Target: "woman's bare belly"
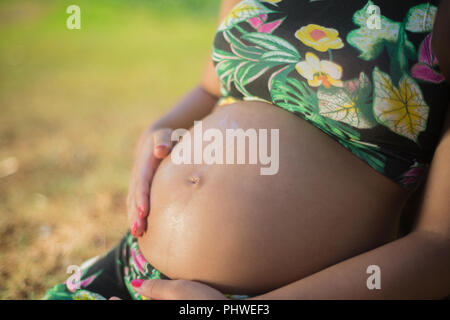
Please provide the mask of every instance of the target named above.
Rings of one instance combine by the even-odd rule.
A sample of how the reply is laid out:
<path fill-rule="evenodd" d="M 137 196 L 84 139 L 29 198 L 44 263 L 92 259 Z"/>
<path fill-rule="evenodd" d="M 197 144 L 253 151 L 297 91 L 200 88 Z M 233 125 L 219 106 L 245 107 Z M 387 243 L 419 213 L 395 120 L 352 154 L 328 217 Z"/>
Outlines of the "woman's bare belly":
<path fill-rule="evenodd" d="M 139 240 L 139 246 L 145 258 L 156 268 L 171 278 L 202 281 L 224 292 L 236 294 L 256 294 L 265 292 L 295 281 L 343 260 L 376 247 L 394 239 L 400 211 L 408 194 L 399 186 L 377 172 L 338 143 L 308 122 L 286 111 L 262 102 L 241 102 L 220 108 L 202 120 L 203 130 L 216 127 L 224 133 L 227 128 L 279 129 L 279 172 L 274 175 L 260 175 L 260 165 L 245 164 L 223 165 L 215 164 L 175 165 L 169 156 L 162 162 L 153 179 L 151 190 L 151 206 L 147 232 Z M 361 266 L 362 273 L 367 266 Z"/>

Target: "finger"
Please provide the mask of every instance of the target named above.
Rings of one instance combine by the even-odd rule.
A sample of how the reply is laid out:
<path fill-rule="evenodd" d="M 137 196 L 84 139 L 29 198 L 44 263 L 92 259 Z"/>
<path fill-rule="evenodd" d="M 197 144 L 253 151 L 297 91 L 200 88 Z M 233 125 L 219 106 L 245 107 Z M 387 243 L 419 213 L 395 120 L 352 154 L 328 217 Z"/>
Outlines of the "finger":
<path fill-rule="evenodd" d="M 131 233 L 137 238 L 143 236 L 147 229 L 147 221 L 146 219 L 138 218 L 134 224 L 133 227 L 134 231 Z"/>
<path fill-rule="evenodd" d="M 146 229 L 146 221 L 141 221 L 144 220 L 139 217 L 139 209 L 136 204 L 136 192 L 137 192 L 136 188 L 137 183 L 136 180 L 136 176 L 135 172 L 138 170 L 135 167 L 133 170 L 133 177 L 130 182 L 129 191 L 127 198 L 127 211 L 129 223 L 132 235 L 135 237 L 141 236 Z"/>
<path fill-rule="evenodd" d="M 139 162 L 136 170 L 135 177 L 134 206 L 135 204 L 137 215 L 136 213 L 135 220 L 136 226 L 132 225 L 135 227 L 136 235 L 140 236 L 146 231 L 146 217 L 148 216 L 150 203 L 149 200 L 150 186 L 155 166 L 154 162 L 159 160 L 154 157 L 152 153 L 152 138 L 149 136 L 143 144 Z"/>
<path fill-rule="evenodd" d="M 137 214 L 138 210 L 135 205 L 135 201 L 134 198 L 130 204 L 130 208 L 127 210 L 132 213 L 129 216 L 129 224 L 131 225 L 130 230 L 132 235 L 136 238 L 140 236 L 140 232 L 139 235 L 137 232 L 140 219 Z"/>
<path fill-rule="evenodd" d="M 123 300 L 118 297 L 112 296 L 114 297 L 110 297 L 109 300 Z"/>
<path fill-rule="evenodd" d="M 131 228 L 138 217 L 138 210 L 136 207 L 135 192 L 136 186 L 136 182 L 134 178 L 136 169 L 134 167 L 132 172 L 128 189 L 128 193 L 126 202 L 127 214 L 128 219 L 130 228 Z"/>
<path fill-rule="evenodd" d="M 130 206 L 132 230 L 133 235 L 136 237 L 142 236 L 145 232 L 147 227 L 146 217 L 147 219 L 150 209 L 150 188 L 153 175 L 160 161 L 154 154 L 153 146 L 155 145 L 155 140 L 158 145 L 158 150 L 166 149 L 168 150 L 158 154 L 160 156 L 169 152 L 171 143 L 170 137 L 171 129 L 160 129 L 153 134 L 148 135 L 141 139 L 140 146 L 140 151 L 138 156 L 139 162 L 134 173 L 134 177 L 135 181 L 134 186 L 134 192 L 135 204 Z"/>
<path fill-rule="evenodd" d="M 162 159 L 167 156 L 170 152 L 172 145 L 171 136 L 172 130 L 169 128 L 164 128 L 159 130 L 158 130 L 153 133 L 153 138 L 154 148 L 153 153 L 156 158 L 161 159 Z"/>
<path fill-rule="evenodd" d="M 155 159 L 151 159 L 149 163 L 143 165 L 137 177 L 135 189 L 135 205 L 137 209 L 138 213 L 138 220 L 145 220 L 148 215 L 150 208 L 150 187 L 153 176 L 153 172 L 154 172 L 153 168 L 154 166 L 153 162 L 159 160 Z"/>
<path fill-rule="evenodd" d="M 132 235 L 135 237 L 141 236 L 146 229 L 146 221 L 141 221 L 144 220 L 139 217 L 139 209 L 136 205 L 136 187 L 137 181 L 136 183 L 135 177 L 136 167 L 133 170 L 133 177 L 130 181 L 129 192 L 127 198 L 127 211 L 129 223 Z"/>
<path fill-rule="evenodd" d="M 150 193 L 152 181 L 156 170 L 161 162 L 161 160 L 157 158 L 151 153 L 149 162 L 143 166 L 136 182 L 136 206 L 138 209 L 140 219 L 146 220 L 150 211 Z"/>
<path fill-rule="evenodd" d="M 149 201 L 147 196 L 149 187 L 139 181 L 142 177 L 146 180 L 152 174 L 148 172 L 149 168 L 148 161 L 152 157 L 153 139 L 151 132 L 145 132 L 141 135 L 136 152 L 136 160 L 130 178 L 127 200 L 127 211 L 131 232 L 135 238 L 142 235 L 146 228 L 146 221 L 143 219 L 148 215 L 149 207 Z M 139 185 L 141 189 L 137 189 Z"/>
<path fill-rule="evenodd" d="M 181 292 L 177 292 L 177 284 L 178 280 L 151 279 L 151 280 L 140 281 L 142 280 L 132 281 L 132 284 L 135 290 L 140 294 L 152 299 L 161 300 L 173 300 L 178 295 L 183 293 Z"/>

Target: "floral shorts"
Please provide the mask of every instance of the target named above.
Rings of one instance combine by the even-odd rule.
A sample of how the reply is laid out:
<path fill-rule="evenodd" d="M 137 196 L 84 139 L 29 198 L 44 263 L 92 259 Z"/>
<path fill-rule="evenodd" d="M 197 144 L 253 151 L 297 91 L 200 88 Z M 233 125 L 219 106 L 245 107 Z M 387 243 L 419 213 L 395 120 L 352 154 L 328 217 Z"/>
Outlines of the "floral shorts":
<path fill-rule="evenodd" d="M 115 296 L 123 299 L 144 300 L 148 299 L 137 293 L 131 285 L 131 281 L 135 279 L 170 279 L 147 262 L 139 250 L 137 240 L 128 232 L 122 239 L 117 246 L 112 249 L 102 258 L 98 257 L 92 258 L 82 264 L 80 270 L 75 274 L 69 277 L 63 284 L 59 284 L 48 290 L 42 299 L 47 300 L 105 300 Z M 230 295 L 224 294 L 231 299 L 244 299 L 250 297 L 246 295 Z"/>

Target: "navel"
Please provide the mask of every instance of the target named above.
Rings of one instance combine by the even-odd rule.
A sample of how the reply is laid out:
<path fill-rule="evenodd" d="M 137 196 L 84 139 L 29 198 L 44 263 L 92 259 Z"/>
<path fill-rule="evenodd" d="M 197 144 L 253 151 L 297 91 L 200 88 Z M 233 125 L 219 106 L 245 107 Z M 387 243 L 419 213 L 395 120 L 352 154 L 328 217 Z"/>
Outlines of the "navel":
<path fill-rule="evenodd" d="M 200 181 L 200 177 L 197 175 L 192 175 L 194 176 L 190 176 L 188 180 L 191 185 L 199 185 Z"/>

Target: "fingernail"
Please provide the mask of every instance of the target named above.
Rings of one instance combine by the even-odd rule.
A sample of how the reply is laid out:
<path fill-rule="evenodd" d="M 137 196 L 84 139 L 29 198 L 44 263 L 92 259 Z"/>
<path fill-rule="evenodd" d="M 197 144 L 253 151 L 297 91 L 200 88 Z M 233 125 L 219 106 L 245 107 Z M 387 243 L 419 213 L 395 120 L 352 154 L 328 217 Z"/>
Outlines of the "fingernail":
<path fill-rule="evenodd" d="M 144 213 L 142 207 L 139 206 L 138 208 L 139 214 L 139 216 L 142 220 L 144 217 Z"/>
<path fill-rule="evenodd" d="M 134 223 L 132 227 L 131 232 L 132 233 L 133 237 L 137 238 L 136 232 L 137 226 L 137 221 L 135 222 Z"/>
<path fill-rule="evenodd" d="M 145 281 L 141 279 L 133 279 L 135 280 L 131 280 L 131 283 L 133 287 L 139 288 L 142 284 Z"/>
<path fill-rule="evenodd" d="M 168 145 L 164 144 L 159 144 L 161 145 L 158 145 L 154 148 L 159 149 L 168 148 Z"/>

